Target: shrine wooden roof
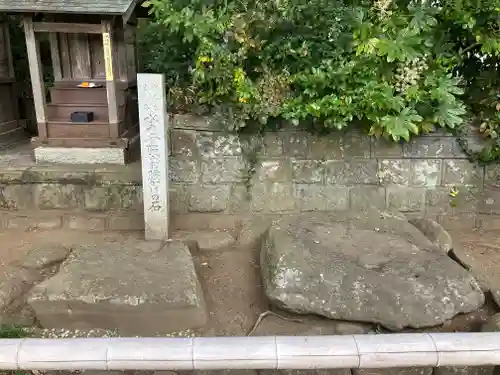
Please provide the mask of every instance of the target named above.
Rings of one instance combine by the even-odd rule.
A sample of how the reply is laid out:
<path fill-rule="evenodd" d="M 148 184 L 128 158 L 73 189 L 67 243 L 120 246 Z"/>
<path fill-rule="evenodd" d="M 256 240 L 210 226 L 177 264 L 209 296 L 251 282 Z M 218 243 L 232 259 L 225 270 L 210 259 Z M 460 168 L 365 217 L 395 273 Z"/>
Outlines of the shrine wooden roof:
<path fill-rule="evenodd" d="M 118 15 L 124 15 L 131 7 L 135 7 L 137 0 L 0 0 L 0 12 L 17 13 L 58 13 L 62 14 L 66 13 L 77 14 Z"/>

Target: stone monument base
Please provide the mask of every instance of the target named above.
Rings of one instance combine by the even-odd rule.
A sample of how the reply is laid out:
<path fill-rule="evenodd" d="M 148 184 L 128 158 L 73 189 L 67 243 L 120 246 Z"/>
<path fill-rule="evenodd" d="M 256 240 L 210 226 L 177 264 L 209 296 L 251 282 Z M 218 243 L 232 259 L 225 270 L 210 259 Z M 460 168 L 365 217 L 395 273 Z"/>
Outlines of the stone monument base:
<path fill-rule="evenodd" d="M 34 156 L 37 163 L 72 164 L 108 164 L 123 165 L 128 163 L 134 159 L 139 148 L 138 135 L 131 140 L 127 147 L 64 147 L 42 146 L 38 146 L 34 148 Z"/>

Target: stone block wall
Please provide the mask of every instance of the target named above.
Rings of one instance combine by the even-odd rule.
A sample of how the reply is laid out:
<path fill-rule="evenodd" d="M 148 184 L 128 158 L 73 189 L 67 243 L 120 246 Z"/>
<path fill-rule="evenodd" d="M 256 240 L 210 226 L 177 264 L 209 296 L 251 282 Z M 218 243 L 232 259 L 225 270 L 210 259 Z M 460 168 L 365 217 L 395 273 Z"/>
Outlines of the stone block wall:
<path fill-rule="evenodd" d="M 277 214 L 293 212 L 323 210 L 343 210 L 361 208 L 370 204 L 385 208 L 395 209 L 416 216 L 424 215 L 436 219 L 449 229 L 500 229 L 500 166 L 494 165 L 483 167 L 469 162 L 453 136 L 445 134 L 433 134 L 416 138 L 410 143 L 396 144 L 355 133 L 318 137 L 294 130 L 267 134 L 261 139 L 247 139 L 224 133 L 214 120 L 182 115 L 173 118 L 170 139 L 171 158 L 170 167 L 170 188 L 174 213 L 178 214 L 201 213 L 225 214 L 234 216 L 250 214 Z M 458 189 L 458 195 L 452 198 L 449 191 L 453 188 Z"/>
<path fill-rule="evenodd" d="M 425 215 L 436 219 L 449 229 L 500 229 L 500 165 L 479 166 L 468 161 L 453 136 L 441 134 L 422 136 L 407 144 L 396 144 L 374 139 L 357 133 L 318 137 L 294 130 L 267 134 L 263 137 L 242 138 L 221 131 L 222 126 L 213 119 L 178 114 L 172 118 L 169 142 L 170 154 L 170 202 L 173 229 L 233 227 L 240 218 L 253 214 L 275 215 L 302 211 L 358 209 L 369 204 L 398 210 L 414 216 Z M 31 157 L 21 162 L 11 155 L 5 163 L 0 154 L 0 227 L 9 229 L 60 228 L 91 230 L 140 230 L 144 229 L 140 162 L 124 166 L 46 166 L 34 164 Z M 450 188 L 459 189 L 458 197 L 450 197 Z"/>
<path fill-rule="evenodd" d="M 64 228 L 96 231 L 109 230 L 138 230 L 144 228 L 140 169 L 138 165 L 124 166 L 114 166 L 106 168 L 91 166 L 43 166 L 19 162 L 17 166 L 0 166 L 0 227 L 4 229 L 16 229 L 23 230 Z"/>

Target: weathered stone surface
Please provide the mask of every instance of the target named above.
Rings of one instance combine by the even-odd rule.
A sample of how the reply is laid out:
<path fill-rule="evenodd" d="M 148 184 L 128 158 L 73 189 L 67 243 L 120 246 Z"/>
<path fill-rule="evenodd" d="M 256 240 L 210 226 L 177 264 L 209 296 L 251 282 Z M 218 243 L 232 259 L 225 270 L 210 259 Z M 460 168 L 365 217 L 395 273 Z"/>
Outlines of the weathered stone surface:
<path fill-rule="evenodd" d="M 322 183 L 324 176 L 324 162 L 320 160 L 294 160 L 293 163 L 293 182 L 302 183 Z"/>
<path fill-rule="evenodd" d="M 267 160 L 260 163 L 257 168 L 257 176 L 259 181 L 282 182 L 291 181 L 291 169 L 289 160 Z"/>
<path fill-rule="evenodd" d="M 214 184 L 228 182 L 239 182 L 244 179 L 246 174 L 245 169 L 245 161 L 240 157 L 224 157 L 226 158 L 206 159 L 202 159 L 202 181 L 205 183 L 212 183 Z"/>
<path fill-rule="evenodd" d="M 38 320 L 44 328 L 59 328 L 88 329 L 92 328 L 117 329 L 121 334 L 153 335 L 157 333 L 166 333 L 194 327 L 204 324 L 206 318 L 203 295 L 196 275 L 192 257 L 187 247 L 179 242 L 173 242 L 166 245 L 153 241 L 146 242 L 127 237 L 122 241 L 101 240 L 76 247 L 71 255 L 61 266 L 57 274 L 37 285 L 29 292 L 28 303 L 35 311 Z"/>
<path fill-rule="evenodd" d="M 40 209 L 71 209 L 83 207 L 84 203 L 84 191 L 83 186 L 75 185 L 51 184 L 37 184 L 35 190 L 35 202 Z"/>
<path fill-rule="evenodd" d="M 236 241 L 233 235 L 229 231 L 219 230 L 183 230 L 181 231 L 177 231 L 173 233 L 172 238 L 174 240 L 182 241 L 188 245 L 191 251 L 223 251 L 228 250 L 235 245 Z"/>
<path fill-rule="evenodd" d="M 188 211 L 193 212 L 219 212 L 224 211 L 229 207 L 230 186 L 226 185 L 205 185 L 201 186 L 195 185 L 187 187 L 188 203 Z"/>
<path fill-rule="evenodd" d="M 456 140 L 452 137 L 421 137 L 419 138 L 415 138 L 409 143 L 404 144 L 403 147 L 404 155 L 407 157 L 446 158 L 454 158 L 454 149 L 453 144 Z"/>
<path fill-rule="evenodd" d="M 403 157 L 403 149 L 401 143 L 388 140 L 384 138 L 379 138 L 371 137 L 371 157 L 380 157 L 385 158 L 389 157 L 394 158 L 399 158 Z"/>
<path fill-rule="evenodd" d="M 183 157 L 173 157 L 169 159 L 169 179 L 174 182 L 178 182 L 193 183 L 198 181 L 200 177 L 200 168 L 197 160 L 189 158 Z"/>
<path fill-rule="evenodd" d="M 472 163 L 468 160 L 452 160 L 445 160 L 444 165 L 443 184 L 448 185 L 458 185 L 479 186 L 483 186 L 484 172 L 484 166 L 480 166 L 476 164 Z"/>
<path fill-rule="evenodd" d="M 352 160 L 350 161 L 330 161 L 326 162 L 326 182 L 330 184 L 348 185 L 355 184 L 378 184 L 377 169 L 377 160 Z"/>
<path fill-rule="evenodd" d="M 60 263 L 66 259 L 71 252 L 72 249 L 68 247 L 60 245 L 53 244 L 51 245 L 45 245 L 41 247 L 38 247 L 32 250 L 22 259 L 21 266 L 25 268 L 37 270 L 42 270 L 46 268 L 51 267 Z"/>
<path fill-rule="evenodd" d="M 269 218 L 257 216 L 245 220 L 240 223 L 240 229 L 237 233 L 237 243 L 238 247 L 248 248 L 252 248 L 260 244 L 264 236 L 267 232 L 273 221 Z"/>
<path fill-rule="evenodd" d="M 291 211 L 296 208 L 296 202 L 293 193 L 293 186 L 289 183 L 269 182 L 271 183 L 264 183 L 253 185 L 251 190 L 252 200 L 251 207 L 253 211 L 258 212 L 264 211 L 265 212 L 272 212 Z"/>
<path fill-rule="evenodd" d="M 410 181 L 410 186 L 421 186 L 430 189 L 440 185 L 441 183 L 441 168 L 442 161 L 438 159 L 424 159 L 422 160 L 411 160 Z"/>
<path fill-rule="evenodd" d="M 25 297 L 26 295 L 36 282 L 40 281 L 41 275 L 36 271 L 10 265 L 0 268 L 0 324 L 19 324 L 23 325 L 30 324 L 30 318 L 29 309 L 26 308 Z"/>
<path fill-rule="evenodd" d="M 391 184 L 402 185 L 408 185 L 410 178 L 410 160 L 394 159 L 383 159 L 379 161 L 377 176 L 381 185 Z"/>
<path fill-rule="evenodd" d="M 350 208 L 356 210 L 360 209 L 364 209 L 375 206 L 381 209 L 385 209 L 386 205 L 386 193 L 385 188 L 377 186 L 355 186 L 350 189 Z"/>
<path fill-rule="evenodd" d="M 425 192 L 426 192 L 424 188 L 417 188 L 401 186 L 393 186 L 395 185 L 387 187 L 387 205 L 389 209 L 393 210 L 409 212 L 416 211 L 423 211 L 425 207 Z"/>
<path fill-rule="evenodd" d="M 297 205 L 300 211 L 314 211 L 337 210 L 346 210 L 349 206 L 349 188 L 344 186 L 319 185 L 317 184 L 294 184 L 294 195 L 297 200 Z"/>
<path fill-rule="evenodd" d="M 262 248 L 261 264 L 266 295 L 274 304 L 291 311 L 304 314 L 311 313 L 334 319 L 377 323 L 392 329 L 428 327 L 438 325 L 458 314 L 472 311 L 484 304 L 484 296 L 476 280 L 459 265 L 435 249 L 434 245 L 402 215 L 372 209 L 367 211 L 304 214 L 285 217 L 271 226 Z"/>
<path fill-rule="evenodd" d="M 422 232 L 429 240 L 438 246 L 444 253 L 448 253 L 453 247 L 452 239 L 450 235 L 440 224 L 433 220 L 428 218 L 420 218 L 416 219 L 409 219 L 409 222 Z"/>

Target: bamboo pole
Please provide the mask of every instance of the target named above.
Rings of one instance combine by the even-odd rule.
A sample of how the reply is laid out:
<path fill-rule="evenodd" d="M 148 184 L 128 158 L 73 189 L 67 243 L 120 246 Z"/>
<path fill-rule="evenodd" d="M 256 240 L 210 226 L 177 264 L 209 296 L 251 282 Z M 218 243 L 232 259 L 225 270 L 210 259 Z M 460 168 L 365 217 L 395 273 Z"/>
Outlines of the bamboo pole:
<path fill-rule="evenodd" d="M 229 369 L 306 369 L 419 367 L 500 365 L 500 332 L 488 333 L 430 333 L 328 336 L 211 337 L 189 338 L 116 338 L 56 339 L 0 339 L 0 370 L 206 370 Z"/>

